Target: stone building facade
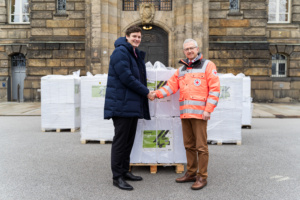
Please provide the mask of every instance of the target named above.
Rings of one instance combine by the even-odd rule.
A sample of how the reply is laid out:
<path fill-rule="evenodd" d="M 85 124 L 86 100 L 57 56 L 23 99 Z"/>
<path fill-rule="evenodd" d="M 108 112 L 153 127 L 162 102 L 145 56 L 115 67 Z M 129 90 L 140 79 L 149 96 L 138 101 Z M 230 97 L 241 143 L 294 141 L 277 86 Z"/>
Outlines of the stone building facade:
<path fill-rule="evenodd" d="M 0 64 L 0 80 L 8 80 L 0 88 L 0 98 L 13 101 L 17 100 L 32 101 L 36 101 L 40 100 L 40 77 L 51 74 L 59 74 L 66 75 L 80 69 L 82 76 L 85 72 L 85 0 L 67 0 L 65 7 L 61 10 L 58 9 L 58 0 L 21 0 L 17 1 L 7 0 L 0 0 Z M 23 71 L 15 69 L 20 67 L 11 65 L 20 65 L 20 62 L 13 62 L 13 56 L 21 54 L 26 58 L 26 76 L 22 83 L 17 82 L 21 87 L 21 92 L 17 87 L 16 80 L 20 78 L 19 74 Z M 25 22 L 18 20 L 18 9 L 26 10 L 20 14 L 29 13 L 30 18 L 29 22 Z M 17 12 L 17 17 L 12 14 Z M 28 5 L 26 8 L 23 4 Z M 15 1 L 15 5 L 11 4 Z"/>
<path fill-rule="evenodd" d="M 194 38 L 205 56 L 215 62 L 220 73 L 243 73 L 252 77 L 252 96 L 254 101 L 285 102 L 300 101 L 300 0 L 285 0 L 283 5 L 277 0 L 179 0 L 175 1 L 169 0 L 152 1 L 148 0 L 24 0 L 17 1 L 28 5 L 20 18 L 15 8 L 11 4 L 12 0 L 0 0 L 0 99 L 11 101 L 19 99 L 26 101 L 40 100 L 40 78 L 45 75 L 52 74 L 69 74 L 80 69 L 83 76 L 88 71 L 94 74 L 107 73 L 108 69 L 109 57 L 114 49 L 114 42 L 118 37 L 123 36 L 126 29 L 132 25 L 144 26 L 142 43 L 140 48 L 148 53 L 147 59 L 153 62 L 158 59 L 168 66 L 179 67 L 178 60 L 185 57 L 182 51 L 182 43 L 187 38 Z M 23 87 L 18 87 L 17 76 L 21 73 L 25 73 Z M 15 68 L 25 62 L 20 61 L 23 56 L 26 62 L 25 68 Z"/>
<path fill-rule="evenodd" d="M 210 0 L 209 45 L 209 58 L 214 61 L 218 67 L 218 71 L 222 73 L 231 73 L 236 74 L 241 72 L 251 77 L 252 83 L 252 96 L 254 101 L 281 102 L 300 101 L 300 54 L 299 50 L 300 46 L 300 33 L 299 29 L 300 19 L 300 0 L 286 0 L 282 1 L 270 0 L 245 0 L 235 1 L 239 3 L 239 9 L 230 9 L 231 5 L 229 3 L 234 1 L 221 0 Z M 285 64 L 285 71 L 280 74 L 272 73 L 272 64 L 276 66 L 276 54 L 285 56 L 285 61 L 279 61 Z M 276 14 L 285 13 L 276 18 L 270 13 L 274 13 L 274 8 Z"/>

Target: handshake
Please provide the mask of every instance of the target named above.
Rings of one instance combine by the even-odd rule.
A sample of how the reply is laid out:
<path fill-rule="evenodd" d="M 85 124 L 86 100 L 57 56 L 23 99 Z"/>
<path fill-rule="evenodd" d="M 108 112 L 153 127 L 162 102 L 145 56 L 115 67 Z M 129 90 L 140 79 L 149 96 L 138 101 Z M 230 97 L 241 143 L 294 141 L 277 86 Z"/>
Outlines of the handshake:
<path fill-rule="evenodd" d="M 147 96 L 148 99 L 152 101 L 156 98 L 156 94 L 155 91 L 153 91 L 149 92 L 149 94 Z"/>

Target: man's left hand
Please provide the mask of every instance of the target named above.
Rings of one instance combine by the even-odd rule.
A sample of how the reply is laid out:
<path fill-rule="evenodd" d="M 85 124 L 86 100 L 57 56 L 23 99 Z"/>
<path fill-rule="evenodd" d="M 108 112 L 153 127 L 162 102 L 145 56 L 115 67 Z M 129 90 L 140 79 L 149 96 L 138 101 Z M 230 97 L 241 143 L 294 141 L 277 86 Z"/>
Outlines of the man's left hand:
<path fill-rule="evenodd" d="M 149 92 L 149 94 L 147 96 L 148 99 L 152 101 L 156 98 L 156 93 L 153 91 Z"/>
<path fill-rule="evenodd" d="M 203 120 L 209 120 L 210 118 L 211 113 L 210 113 L 206 111 L 204 111 L 202 117 L 203 115 Z"/>

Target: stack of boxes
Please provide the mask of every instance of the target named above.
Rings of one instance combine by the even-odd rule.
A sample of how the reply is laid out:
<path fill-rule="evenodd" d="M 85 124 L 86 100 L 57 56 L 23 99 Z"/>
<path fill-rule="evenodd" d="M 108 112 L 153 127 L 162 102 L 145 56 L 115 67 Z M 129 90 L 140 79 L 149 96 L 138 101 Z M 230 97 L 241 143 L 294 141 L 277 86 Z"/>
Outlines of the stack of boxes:
<path fill-rule="evenodd" d="M 218 104 L 214 111 L 211 115 L 211 119 L 208 122 L 208 135 L 207 140 L 209 141 L 227 143 L 232 143 L 241 142 L 241 136 L 242 110 L 243 106 L 242 102 L 243 96 L 243 77 L 235 76 L 231 74 L 218 74 L 220 81 L 220 95 Z"/>
<path fill-rule="evenodd" d="M 81 77 L 81 137 L 81 141 L 112 141 L 114 134 L 114 129 L 113 125 L 112 120 L 104 120 L 104 109 L 105 97 L 107 81 L 107 74 L 101 74 L 103 75 L 87 76 Z"/>
<path fill-rule="evenodd" d="M 82 77 L 54 75 L 46 76 L 42 78 L 41 86 L 42 106 L 42 129 L 50 129 L 77 128 L 81 126 L 81 140 L 112 141 L 114 134 L 114 128 L 112 120 L 104 120 L 104 107 L 107 78 L 106 74 L 91 76 L 93 75 Z M 135 140 L 131 155 L 131 163 L 185 163 L 186 159 L 181 126 L 179 103 L 179 89 L 177 93 L 163 99 L 156 99 L 153 101 L 149 101 L 151 120 L 139 120 L 137 128 Z M 252 110 L 250 93 L 251 81 L 249 77 L 246 77 L 242 74 L 235 76 L 231 74 L 218 74 L 220 79 L 221 90 L 219 102 L 211 116 L 211 120 L 208 121 L 208 141 L 225 142 L 234 142 L 241 141 L 241 124 L 251 124 L 251 118 Z M 151 63 L 146 63 L 147 69 L 147 79 L 149 91 L 153 91 L 159 89 L 166 84 L 170 77 L 174 74 L 176 70 L 172 68 L 167 68 L 157 61 L 152 67 Z"/>
<path fill-rule="evenodd" d="M 54 75 L 50 75 L 42 77 L 41 82 L 41 122 L 42 130 L 53 129 L 75 129 L 80 127 L 80 79 L 78 76 L 68 75 L 70 76 Z"/>
<path fill-rule="evenodd" d="M 243 103 L 242 120 L 242 126 L 246 126 L 251 127 L 252 117 L 253 106 L 252 102 L 251 93 L 251 81 L 250 77 L 247 77 L 243 74 L 238 74 L 237 76 L 243 77 Z"/>
<path fill-rule="evenodd" d="M 186 163 L 186 157 L 183 142 L 179 108 L 179 90 L 176 94 L 162 99 L 156 99 L 153 101 L 149 101 L 151 120 L 139 120 L 137 128 L 135 140 L 130 159 L 132 163 Z M 160 62 L 156 62 L 153 67 L 147 63 L 147 84 L 150 91 L 153 91 L 159 89 L 166 84 L 167 80 L 174 74 L 176 70 L 167 68 Z"/>

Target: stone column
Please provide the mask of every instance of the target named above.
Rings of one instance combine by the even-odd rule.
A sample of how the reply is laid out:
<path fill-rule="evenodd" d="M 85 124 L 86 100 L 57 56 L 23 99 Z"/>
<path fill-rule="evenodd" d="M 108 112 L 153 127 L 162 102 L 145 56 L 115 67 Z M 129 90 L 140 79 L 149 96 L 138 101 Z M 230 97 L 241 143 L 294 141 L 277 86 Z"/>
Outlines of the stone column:
<path fill-rule="evenodd" d="M 209 33 L 208 29 L 209 23 L 209 0 L 194 0 L 193 5 L 193 19 L 192 38 L 195 39 L 198 43 L 198 47 L 199 45 L 200 52 L 202 52 L 204 56 L 204 58 L 208 58 L 208 51 L 209 37 L 208 39 Z"/>
<path fill-rule="evenodd" d="M 91 0 L 85 0 L 85 22 L 86 26 L 85 31 L 85 52 L 86 56 L 85 59 L 86 71 L 89 72 L 87 71 L 91 72 L 91 14 L 92 16 L 91 9 L 92 5 L 91 4 Z"/>
<path fill-rule="evenodd" d="M 0 24 L 5 24 L 7 21 L 7 12 L 6 12 L 7 10 L 6 5 L 6 1 L 4 0 L 0 0 Z"/>
<path fill-rule="evenodd" d="M 97 74 L 101 73 L 101 59 L 102 61 L 101 54 L 101 47 L 103 44 L 101 39 L 102 35 L 102 21 L 101 12 L 102 8 L 101 1 L 97 0 L 91 0 L 91 27 L 91 54 L 91 71 L 93 74 Z"/>
<path fill-rule="evenodd" d="M 174 3 L 174 11 L 175 19 L 174 28 L 175 26 L 174 35 L 174 40 L 175 46 L 174 44 L 175 52 L 175 58 L 174 67 L 179 66 L 181 65 L 177 64 L 177 60 L 181 58 L 184 58 L 184 55 L 182 51 L 182 45 L 186 37 L 185 34 L 185 0 L 178 0 L 177 2 L 173 1 Z"/>
<path fill-rule="evenodd" d="M 186 0 L 185 3 L 185 37 L 188 38 L 193 38 L 193 34 L 194 18 L 194 12 L 200 12 L 197 10 L 195 11 L 194 9 L 193 0 Z"/>
<path fill-rule="evenodd" d="M 109 25 L 110 27 L 109 20 L 109 0 L 102 0 L 101 3 L 101 26 L 102 24 L 101 31 L 101 44 L 102 42 L 101 48 L 102 46 L 101 53 L 101 73 L 105 70 L 102 68 L 104 68 L 108 67 L 109 61 Z"/>
<path fill-rule="evenodd" d="M 182 49 L 182 45 L 185 39 L 190 38 L 195 39 L 197 42 L 201 52 L 203 53 L 205 58 L 208 58 L 208 34 L 209 12 L 209 0 L 191 0 L 183 1 L 185 0 L 180 0 L 175 2 L 174 3 L 175 22 L 174 25 L 175 29 L 174 33 L 175 51 L 175 60 L 176 58 L 175 64 L 176 64 L 178 59 L 185 58 Z M 181 66 L 179 65 L 174 65 L 177 66 Z"/>
<path fill-rule="evenodd" d="M 118 21 L 118 13 L 119 11 L 118 0 L 110 0 L 108 4 L 108 22 L 109 26 L 108 27 L 109 32 L 108 33 L 108 49 L 107 61 L 103 67 L 102 66 L 102 71 L 103 73 L 107 73 L 108 72 L 109 62 L 109 58 L 110 56 L 113 52 L 115 48 L 114 45 L 115 40 L 118 38 L 118 32 L 119 28 Z"/>

